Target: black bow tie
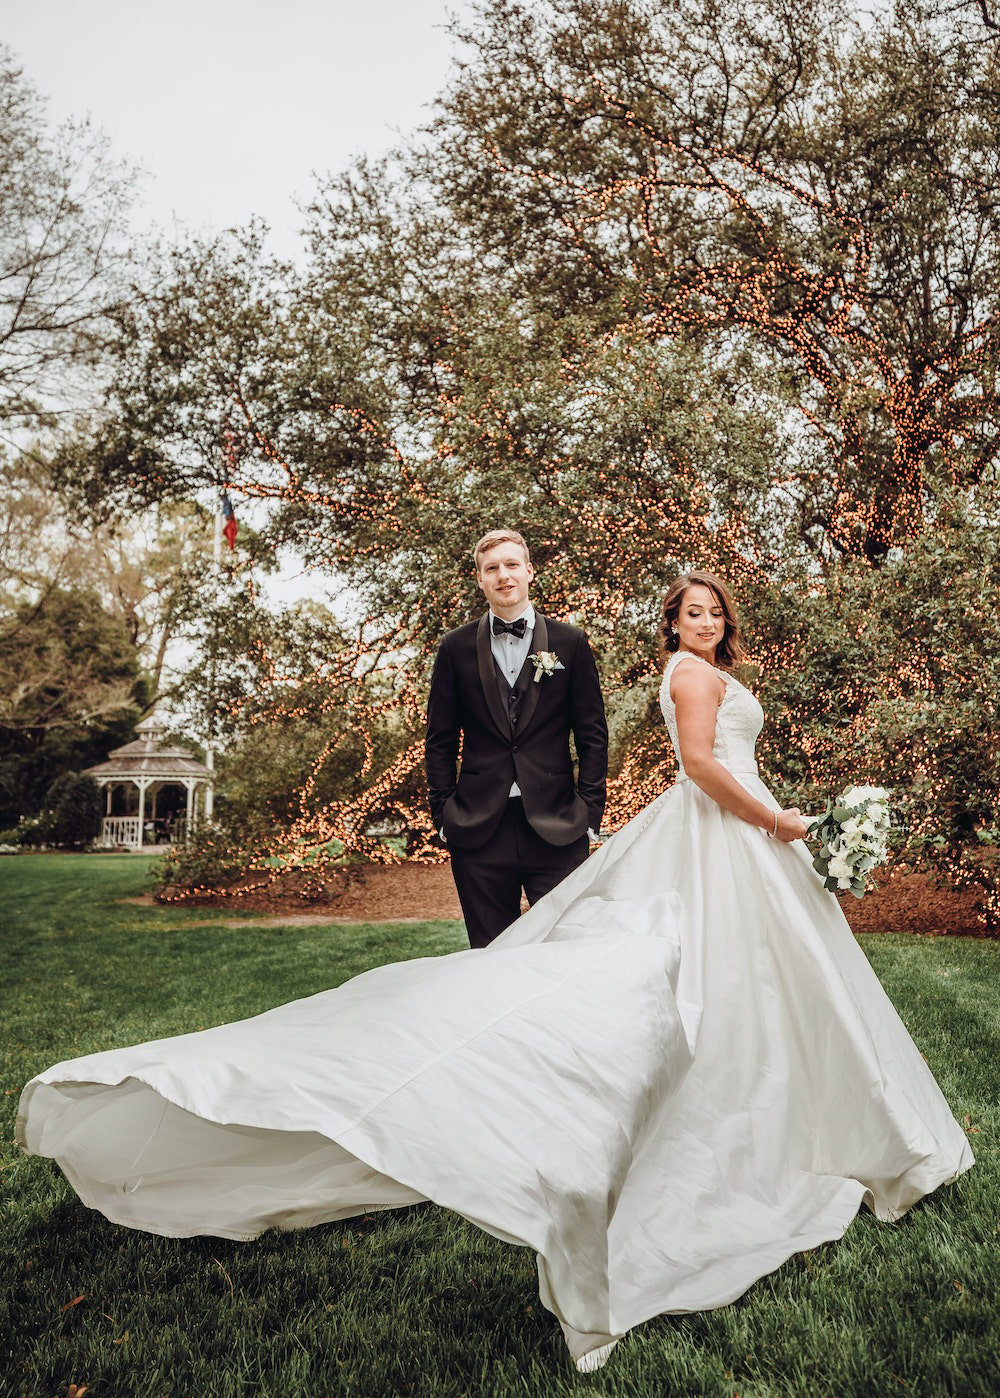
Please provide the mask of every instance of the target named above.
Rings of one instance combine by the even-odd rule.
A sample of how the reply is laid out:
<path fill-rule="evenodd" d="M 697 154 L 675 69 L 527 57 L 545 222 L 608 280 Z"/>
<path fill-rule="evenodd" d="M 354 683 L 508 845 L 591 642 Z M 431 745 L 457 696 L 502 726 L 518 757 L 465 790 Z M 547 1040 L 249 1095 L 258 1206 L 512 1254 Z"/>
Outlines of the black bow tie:
<path fill-rule="evenodd" d="M 512 622 L 507 622 L 494 615 L 492 619 L 492 632 L 496 636 L 508 633 L 520 638 L 524 637 L 527 626 L 526 618 L 522 617 Z"/>

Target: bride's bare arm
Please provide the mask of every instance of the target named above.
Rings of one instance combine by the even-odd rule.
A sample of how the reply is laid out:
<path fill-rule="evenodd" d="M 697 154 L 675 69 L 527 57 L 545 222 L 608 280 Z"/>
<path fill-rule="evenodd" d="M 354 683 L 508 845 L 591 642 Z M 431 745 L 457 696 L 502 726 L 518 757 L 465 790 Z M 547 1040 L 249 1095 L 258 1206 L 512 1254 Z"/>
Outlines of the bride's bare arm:
<path fill-rule="evenodd" d="M 774 811 L 752 796 L 713 755 L 717 712 L 725 691 L 725 682 L 709 667 L 696 662 L 679 663 L 671 678 L 670 691 L 675 707 L 681 757 L 685 770 L 692 781 L 724 809 L 770 834 L 775 828 Z M 805 835 L 807 827 L 796 807 L 778 813 L 776 839 L 789 843 Z"/>

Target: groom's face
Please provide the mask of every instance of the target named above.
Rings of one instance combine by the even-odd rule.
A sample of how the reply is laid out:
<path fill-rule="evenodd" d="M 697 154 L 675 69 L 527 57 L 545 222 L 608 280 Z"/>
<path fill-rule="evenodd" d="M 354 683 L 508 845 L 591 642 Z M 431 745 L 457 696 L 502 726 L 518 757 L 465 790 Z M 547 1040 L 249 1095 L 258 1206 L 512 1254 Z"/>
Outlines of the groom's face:
<path fill-rule="evenodd" d="M 516 619 L 525 608 L 534 571 L 522 548 L 515 543 L 500 543 L 479 555 L 477 581 L 494 613 L 506 621 Z"/>

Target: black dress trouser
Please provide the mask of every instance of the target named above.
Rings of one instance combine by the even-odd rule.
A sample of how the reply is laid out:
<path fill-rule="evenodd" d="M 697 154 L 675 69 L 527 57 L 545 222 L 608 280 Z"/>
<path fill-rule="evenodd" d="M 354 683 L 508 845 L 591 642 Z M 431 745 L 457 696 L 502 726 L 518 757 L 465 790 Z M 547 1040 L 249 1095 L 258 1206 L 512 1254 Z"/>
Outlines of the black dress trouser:
<path fill-rule="evenodd" d="M 466 924 L 470 945 L 475 948 L 485 947 L 520 916 L 522 888 L 530 905 L 549 892 L 589 856 L 589 839 L 586 833 L 567 846 L 555 846 L 542 839 L 528 823 L 520 797 L 509 798 L 499 825 L 482 847 L 466 850 L 455 847 L 450 848 L 452 871 Z"/>

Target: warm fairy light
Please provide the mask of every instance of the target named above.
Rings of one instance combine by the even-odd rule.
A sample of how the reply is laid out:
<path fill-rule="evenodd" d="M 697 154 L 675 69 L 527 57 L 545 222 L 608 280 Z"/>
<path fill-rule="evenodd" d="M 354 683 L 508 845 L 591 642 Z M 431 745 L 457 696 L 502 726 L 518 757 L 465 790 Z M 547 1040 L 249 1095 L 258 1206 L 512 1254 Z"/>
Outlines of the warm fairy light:
<path fill-rule="evenodd" d="M 833 551 L 876 558 L 915 537 L 923 528 L 928 461 L 936 455 L 941 479 L 964 485 L 978 479 L 1000 452 L 1000 439 L 991 432 L 1000 400 L 995 388 L 996 321 L 991 304 L 954 310 L 951 333 L 921 346 L 917 357 L 905 336 L 899 344 L 883 323 L 871 229 L 834 196 L 826 199 L 745 151 L 712 144 L 695 126 L 672 131 L 643 117 L 595 71 L 582 92 L 561 91 L 561 102 L 581 120 L 602 118 L 638 138 L 643 171 L 595 182 L 546 168 L 516 165 L 494 144 L 484 143 L 484 154 L 508 180 L 550 188 L 556 197 L 556 218 L 579 252 L 591 260 L 605 235 L 612 247 L 624 228 L 637 229 L 642 245 L 624 276 L 630 298 L 629 324 L 642 326 L 650 340 L 729 329 L 749 332 L 771 344 L 795 364 L 811 390 L 797 404 L 849 478 L 856 459 L 870 452 L 865 421 L 875 407 L 885 414 L 891 440 L 891 463 L 880 488 L 864 499 L 844 481 L 825 521 L 826 537 Z M 720 223 L 737 218 L 745 246 L 742 254 L 704 263 L 675 254 L 664 204 L 680 192 L 715 205 Z M 808 265 L 782 247 L 784 220 L 793 226 L 804 218 L 819 232 L 829 255 L 823 265 Z M 973 464 L 962 457 L 973 447 Z"/>

